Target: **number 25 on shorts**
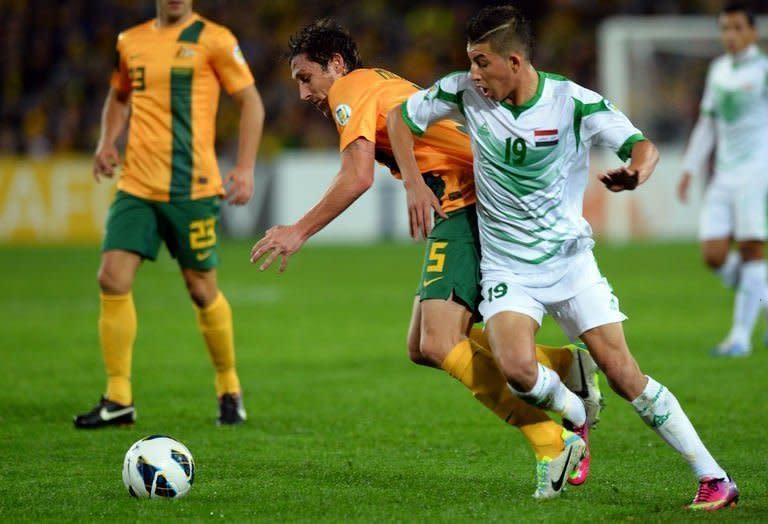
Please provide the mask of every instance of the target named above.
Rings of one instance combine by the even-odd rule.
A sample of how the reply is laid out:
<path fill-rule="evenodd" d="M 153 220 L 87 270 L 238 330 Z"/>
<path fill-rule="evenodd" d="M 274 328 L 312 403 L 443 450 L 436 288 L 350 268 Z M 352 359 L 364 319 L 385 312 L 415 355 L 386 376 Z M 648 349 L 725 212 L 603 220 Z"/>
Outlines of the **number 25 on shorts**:
<path fill-rule="evenodd" d="M 431 263 L 426 269 L 429 273 L 439 272 L 438 273 L 443 271 L 446 255 L 442 252 L 447 246 L 449 242 L 435 242 L 432 243 L 428 258 Z"/>
<path fill-rule="evenodd" d="M 213 246 L 216 242 L 215 218 L 207 218 L 209 219 L 195 220 L 189 223 L 190 231 L 189 236 L 190 246 L 193 250 L 204 249 Z"/>

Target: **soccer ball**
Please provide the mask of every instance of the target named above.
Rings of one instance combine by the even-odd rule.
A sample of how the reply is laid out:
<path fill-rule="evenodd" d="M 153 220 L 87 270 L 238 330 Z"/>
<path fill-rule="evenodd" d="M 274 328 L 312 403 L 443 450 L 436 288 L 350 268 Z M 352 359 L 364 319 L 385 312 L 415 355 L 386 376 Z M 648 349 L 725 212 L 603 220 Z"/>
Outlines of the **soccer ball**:
<path fill-rule="evenodd" d="M 150 435 L 136 442 L 130 447 L 125 456 L 122 474 L 123 481 L 131 496 L 142 498 L 149 497 L 179 498 L 185 496 L 189 491 L 194 480 L 195 467 L 192 455 L 185 445 L 169 436 L 159 435 Z"/>

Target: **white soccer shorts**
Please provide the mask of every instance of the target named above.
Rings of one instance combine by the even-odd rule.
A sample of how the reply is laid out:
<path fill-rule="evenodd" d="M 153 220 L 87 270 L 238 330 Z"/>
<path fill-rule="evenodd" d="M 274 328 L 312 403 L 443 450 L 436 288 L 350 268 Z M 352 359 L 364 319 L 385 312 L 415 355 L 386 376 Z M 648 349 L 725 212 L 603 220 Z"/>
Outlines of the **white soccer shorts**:
<path fill-rule="evenodd" d="M 750 176 L 754 183 L 742 182 L 738 184 L 720 182 L 717 178 L 712 181 L 705 194 L 699 225 L 699 239 L 703 241 L 732 237 L 736 240 L 766 240 L 768 228 L 766 221 L 768 190 L 768 183 Z M 768 179 L 764 174 L 763 178 Z"/>
<path fill-rule="evenodd" d="M 545 313 L 549 313 L 555 320 L 569 339 L 574 342 L 581 334 L 590 329 L 615 322 L 621 322 L 628 318 L 619 310 L 619 302 L 607 281 L 601 274 L 591 250 L 573 256 L 566 273 L 542 271 L 538 273 L 521 275 L 501 270 L 488 271 L 482 277 L 483 299 L 478 309 L 486 322 L 496 314 L 505 311 L 525 314 L 541 325 Z"/>

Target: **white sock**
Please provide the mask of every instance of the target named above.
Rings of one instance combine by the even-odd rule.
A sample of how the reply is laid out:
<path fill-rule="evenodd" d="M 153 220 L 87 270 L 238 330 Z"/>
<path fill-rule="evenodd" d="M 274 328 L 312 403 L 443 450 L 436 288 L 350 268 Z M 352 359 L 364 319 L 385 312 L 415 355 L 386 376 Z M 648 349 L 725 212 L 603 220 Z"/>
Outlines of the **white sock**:
<path fill-rule="evenodd" d="M 579 397 L 565 387 L 560 380 L 559 376 L 551 369 L 538 363 L 538 373 L 536 382 L 530 392 L 518 391 L 508 384 L 510 391 L 521 399 L 540 408 L 554 411 L 578 427 L 586 423 L 586 414 L 583 402 Z"/>
<path fill-rule="evenodd" d="M 715 270 L 716 273 L 726 287 L 732 288 L 736 288 L 739 282 L 740 268 L 741 268 L 742 260 L 739 252 L 735 250 L 730 250 L 724 263 L 719 269 Z"/>
<path fill-rule="evenodd" d="M 732 328 L 727 338 L 728 342 L 741 344 L 750 347 L 752 333 L 761 309 L 765 304 L 768 283 L 766 282 L 767 272 L 765 260 L 743 262 L 740 272 L 739 282 L 734 305 Z"/>
<path fill-rule="evenodd" d="M 726 478 L 727 474 L 717 463 L 703 444 L 696 431 L 675 397 L 668 389 L 648 376 L 648 382 L 642 393 L 635 399 L 631 403 L 645 423 L 651 427 L 690 464 L 696 476 L 700 479 L 704 477 Z"/>

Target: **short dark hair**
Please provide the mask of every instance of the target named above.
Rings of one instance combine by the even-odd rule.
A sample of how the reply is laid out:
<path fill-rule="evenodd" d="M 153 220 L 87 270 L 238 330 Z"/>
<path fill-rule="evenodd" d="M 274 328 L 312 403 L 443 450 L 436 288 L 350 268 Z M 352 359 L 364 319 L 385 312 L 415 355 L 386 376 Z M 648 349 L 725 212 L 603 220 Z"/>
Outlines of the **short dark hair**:
<path fill-rule="evenodd" d="M 306 54 L 309 60 L 320 64 L 324 71 L 334 54 L 338 54 L 343 57 L 347 72 L 362 67 L 362 62 L 359 55 L 357 45 L 345 28 L 331 18 L 323 18 L 312 23 L 290 37 L 289 41 L 288 62 L 300 54 Z"/>
<path fill-rule="evenodd" d="M 495 52 L 504 53 L 514 49 L 522 51 L 530 61 L 533 52 L 534 40 L 530 22 L 519 9 L 511 5 L 484 7 L 469 20 L 466 25 L 466 34 L 467 40 L 470 45 L 487 42 Z"/>
<path fill-rule="evenodd" d="M 748 23 L 751 27 L 755 27 L 756 22 L 755 17 L 755 13 L 753 9 L 745 2 L 729 2 L 721 9 L 721 14 L 735 14 L 740 13 L 744 14 L 746 18 Z"/>

